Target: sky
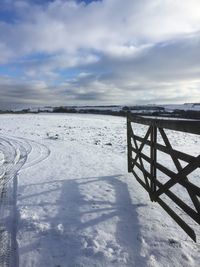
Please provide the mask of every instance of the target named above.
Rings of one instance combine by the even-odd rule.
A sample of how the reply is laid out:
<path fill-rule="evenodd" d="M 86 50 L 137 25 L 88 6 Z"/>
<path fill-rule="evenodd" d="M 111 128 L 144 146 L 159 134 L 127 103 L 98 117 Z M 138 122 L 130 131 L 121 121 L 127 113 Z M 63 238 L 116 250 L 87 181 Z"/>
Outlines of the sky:
<path fill-rule="evenodd" d="M 181 0 L 93 0 L 0 0 L 0 109 L 41 106 L 78 105 L 122 105 L 200 102 L 200 0 L 185 1 Z"/>

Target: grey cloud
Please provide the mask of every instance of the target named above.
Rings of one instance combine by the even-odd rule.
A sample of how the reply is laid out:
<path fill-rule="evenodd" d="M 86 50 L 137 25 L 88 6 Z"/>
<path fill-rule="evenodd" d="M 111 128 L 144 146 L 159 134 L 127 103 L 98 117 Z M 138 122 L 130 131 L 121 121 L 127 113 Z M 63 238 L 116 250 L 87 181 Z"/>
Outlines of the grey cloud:
<path fill-rule="evenodd" d="M 75 95 L 75 99 L 77 100 L 81 100 L 81 101 L 83 100 L 90 101 L 92 100 L 96 102 L 97 101 L 102 101 L 104 99 L 105 95 L 101 93 L 99 93 L 95 91 L 91 92 L 79 93 Z"/>
<path fill-rule="evenodd" d="M 158 84 L 168 82 L 180 82 L 199 79 L 200 69 L 200 32 L 195 35 L 184 37 L 180 39 L 172 41 L 154 45 L 143 51 L 143 53 L 138 56 L 125 58 L 123 56 L 115 58 L 105 55 L 98 63 L 88 67 L 87 71 L 90 72 L 92 69 L 96 72 L 100 72 L 105 69 L 105 73 L 101 75 L 101 79 L 107 82 L 112 81 L 121 86 L 125 83 L 138 83 L 153 82 Z"/>
<path fill-rule="evenodd" d="M 4 78 L 0 77 L 0 109 L 6 109 L 14 107 L 24 107 L 50 105 L 54 106 L 57 105 L 65 105 L 71 103 L 71 101 L 75 101 L 75 104 L 87 103 L 91 101 L 101 100 L 104 95 L 100 92 L 98 92 L 94 89 L 90 88 L 89 91 L 84 87 L 78 88 L 72 84 L 62 84 L 56 87 L 51 85 L 44 84 L 43 82 L 37 81 L 31 83 L 31 84 L 27 81 L 16 81 L 12 79 Z"/>

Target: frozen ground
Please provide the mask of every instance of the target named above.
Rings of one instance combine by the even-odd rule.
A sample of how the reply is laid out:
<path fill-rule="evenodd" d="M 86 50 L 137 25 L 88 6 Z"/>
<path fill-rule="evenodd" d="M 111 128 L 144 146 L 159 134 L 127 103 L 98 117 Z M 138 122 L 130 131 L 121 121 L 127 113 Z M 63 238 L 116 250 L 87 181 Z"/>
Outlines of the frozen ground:
<path fill-rule="evenodd" d="M 1 192 L 0 215 L 0 266 L 25 267 L 77 267 L 110 266 L 199 266 L 200 258 L 200 238 L 196 245 L 156 203 L 151 203 L 147 194 L 127 171 L 126 154 L 126 124 L 124 118 L 107 116 L 83 115 L 29 114 L 25 115 L 0 115 L 0 177 L 5 177 L 7 183 L 6 190 Z M 172 133 L 174 134 L 173 143 L 178 148 L 183 147 L 186 152 L 198 153 L 199 141 L 196 136 Z M 194 222 L 193 226 L 200 237 L 200 231 Z M 138 132 L 143 130 L 139 127 Z"/>

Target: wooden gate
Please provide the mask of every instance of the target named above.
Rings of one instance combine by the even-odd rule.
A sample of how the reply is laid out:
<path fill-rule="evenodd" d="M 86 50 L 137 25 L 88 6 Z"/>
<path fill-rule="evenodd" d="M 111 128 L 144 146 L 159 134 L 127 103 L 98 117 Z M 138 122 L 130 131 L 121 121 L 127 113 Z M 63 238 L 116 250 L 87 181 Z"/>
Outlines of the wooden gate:
<path fill-rule="evenodd" d="M 200 167 L 200 155 L 194 156 L 188 154 L 177 150 L 173 148 L 165 130 L 166 129 L 200 135 L 200 121 L 177 120 L 161 119 L 155 119 L 133 116 L 128 113 L 127 120 L 127 134 L 128 156 L 128 172 L 132 172 L 136 179 L 146 190 L 149 194 L 151 200 L 159 203 L 162 207 L 178 224 L 196 243 L 196 234 L 185 218 L 184 213 L 187 215 L 187 218 L 193 219 L 196 223 L 200 225 L 200 204 L 199 200 L 200 196 L 200 187 L 196 184 L 200 184 L 200 180 L 198 183 L 191 182 L 188 176 L 193 172 Z M 172 171 L 163 164 L 159 163 L 158 156 L 158 151 L 169 155 L 173 162 L 176 168 L 176 172 Z M 186 203 L 182 198 L 172 191 L 173 187 L 177 184 L 186 189 L 188 197 L 191 201 L 190 204 Z M 144 137 L 135 134 L 134 123 L 149 126 Z M 171 205 L 165 201 L 167 197 L 170 201 L 181 209 L 181 214 L 178 214 L 173 205 Z M 161 173 L 168 177 L 167 181 L 163 183 L 159 176 Z M 145 147 L 149 147 L 149 156 L 143 152 Z M 163 145 L 157 140 L 158 135 L 162 140 Z M 138 174 L 137 170 L 140 170 L 141 175 Z M 181 162 L 185 163 L 184 168 Z M 200 179 L 200 175 L 196 178 Z"/>

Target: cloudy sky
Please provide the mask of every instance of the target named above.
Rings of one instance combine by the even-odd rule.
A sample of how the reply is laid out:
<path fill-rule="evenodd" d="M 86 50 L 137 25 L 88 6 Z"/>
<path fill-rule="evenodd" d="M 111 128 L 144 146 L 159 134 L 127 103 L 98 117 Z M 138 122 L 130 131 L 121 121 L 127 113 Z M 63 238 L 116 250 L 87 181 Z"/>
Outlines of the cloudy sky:
<path fill-rule="evenodd" d="M 104 0 L 100 1 L 82 0 L 0 0 L 0 109 L 31 106 L 58 105 L 137 104 L 200 102 L 200 0 Z"/>

